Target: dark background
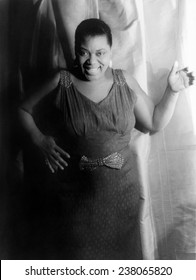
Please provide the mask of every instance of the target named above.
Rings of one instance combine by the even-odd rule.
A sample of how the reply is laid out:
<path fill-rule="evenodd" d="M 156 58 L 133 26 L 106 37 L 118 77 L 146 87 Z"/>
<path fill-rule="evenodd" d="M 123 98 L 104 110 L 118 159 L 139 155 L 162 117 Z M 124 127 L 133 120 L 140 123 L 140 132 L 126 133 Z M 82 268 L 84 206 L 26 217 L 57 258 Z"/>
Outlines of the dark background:
<path fill-rule="evenodd" d="M 20 141 L 18 135 L 17 115 L 16 113 L 17 107 L 24 94 L 23 92 L 28 88 L 33 80 L 36 79 L 35 70 L 30 66 L 29 55 L 30 55 L 33 32 L 37 9 L 39 6 L 39 2 L 34 6 L 32 0 L 22 1 L 24 0 L 1 0 L 0 3 L 0 255 L 1 259 L 8 259 L 12 258 L 11 248 L 12 238 L 12 234 L 14 231 L 14 221 L 18 220 L 13 214 L 17 215 L 17 210 L 20 206 L 20 193 L 22 189 L 23 165 Z"/>

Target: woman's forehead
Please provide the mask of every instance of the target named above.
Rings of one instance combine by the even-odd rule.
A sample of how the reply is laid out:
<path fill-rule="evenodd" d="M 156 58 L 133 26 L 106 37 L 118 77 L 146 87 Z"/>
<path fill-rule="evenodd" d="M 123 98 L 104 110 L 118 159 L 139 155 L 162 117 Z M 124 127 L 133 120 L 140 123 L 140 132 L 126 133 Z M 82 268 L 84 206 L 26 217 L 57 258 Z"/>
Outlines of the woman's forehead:
<path fill-rule="evenodd" d="M 93 36 L 89 35 L 89 36 L 84 37 L 82 41 L 81 42 L 80 46 L 97 46 L 95 45 L 100 46 L 109 46 L 108 39 L 107 41 L 107 36 L 105 35 L 97 35 Z"/>

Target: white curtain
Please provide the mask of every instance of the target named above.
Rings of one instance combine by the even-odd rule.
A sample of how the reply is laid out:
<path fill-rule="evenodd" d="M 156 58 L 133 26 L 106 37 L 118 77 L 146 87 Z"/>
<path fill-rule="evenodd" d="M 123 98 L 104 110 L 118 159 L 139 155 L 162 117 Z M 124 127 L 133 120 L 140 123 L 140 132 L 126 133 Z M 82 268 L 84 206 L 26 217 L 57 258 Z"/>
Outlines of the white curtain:
<path fill-rule="evenodd" d="M 159 256 L 160 259 L 196 259 L 196 150 L 196 138 L 194 130 L 194 121 L 191 109 L 191 105 L 193 105 L 192 93 L 188 90 L 180 95 L 174 115 L 170 123 L 166 129 L 151 138 L 151 151 L 149 159 L 149 179 L 150 195 Z M 146 60 L 150 66 L 148 69 L 148 87 L 149 93 L 156 101 L 160 98 L 165 86 L 167 75 L 167 70 L 176 58 L 179 62 L 182 69 L 190 62 L 189 58 L 194 58 L 194 53 L 190 52 L 189 47 L 194 43 L 193 38 L 189 34 L 188 29 L 192 28 L 193 31 L 196 25 L 195 14 L 196 11 L 194 1 L 183 0 L 177 1 L 146 1 L 144 6 L 145 16 L 145 28 L 147 52 Z M 196 63 L 193 60 L 190 66 L 195 70 Z M 192 26 L 188 23 L 192 21 Z"/>

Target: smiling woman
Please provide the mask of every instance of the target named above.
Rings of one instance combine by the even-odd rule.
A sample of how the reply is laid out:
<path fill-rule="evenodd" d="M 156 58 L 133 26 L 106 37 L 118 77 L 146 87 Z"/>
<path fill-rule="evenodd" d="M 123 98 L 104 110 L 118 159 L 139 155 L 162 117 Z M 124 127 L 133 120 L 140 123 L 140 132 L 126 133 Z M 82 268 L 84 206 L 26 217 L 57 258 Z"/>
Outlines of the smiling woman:
<path fill-rule="evenodd" d="M 110 47 L 107 42 L 107 40 L 105 36 L 97 36 L 92 38 L 88 36 L 80 47 L 79 51 L 77 53 L 77 60 L 82 72 L 87 80 L 95 79 L 99 79 L 99 78 L 104 76 L 104 74 L 108 67 L 111 57 L 111 51 Z"/>
<path fill-rule="evenodd" d="M 27 204 L 28 211 L 39 226 L 31 227 L 39 232 L 31 233 L 32 250 L 25 258 L 31 258 L 32 254 L 38 259 L 42 258 L 63 259 L 143 259 L 139 224 L 140 210 L 140 185 L 134 157 L 132 155 L 129 144 L 132 138 L 132 132 L 137 119 L 145 129 L 155 132 L 165 127 L 171 118 L 180 91 L 189 86 L 193 79 L 192 75 L 185 69 L 179 70 L 176 62 L 169 75 L 167 88 L 160 102 L 156 106 L 152 101 L 143 91 L 135 79 L 120 69 L 113 69 L 109 67 L 112 51 L 111 29 L 103 21 L 96 19 L 83 20 L 76 30 L 75 40 L 76 64 L 72 69 L 64 69 L 57 73 L 38 89 L 20 105 L 19 110 L 20 123 L 33 149 L 36 160 L 27 183 L 32 187 L 33 194 L 36 200 L 35 190 L 43 204 L 39 208 L 39 203 Z M 41 248 L 50 248 L 47 254 Z M 46 236 L 45 241 L 39 236 Z M 31 197 L 28 192 L 27 197 Z"/>
<path fill-rule="evenodd" d="M 112 70 L 109 66 L 110 61 L 111 57 L 111 49 L 109 45 L 105 36 L 97 36 L 92 38 L 88 36 L 81 45 L 76 55 L 77 55 L 78 67 L 75 68 L 74 75 L 72 75 L 72 80 L 73 78 L 74 83 L 79 90 L 84 95 L 96 102 L 99 102 L 106 97 L 113 83 L 113 79 Z M 89 87 L 89 81 L 94 82 L 92 86 L 100 86 L 96 88 L 99 92 L 93 91 L 91 87 Z M 100 93 L 100 87 L 103 89 Z"/>
<path fill-rule="evenodd" d="M 76 61 L 82 71 L 86 80 L 96 80 L 102 77 L 103 79 L 106 69 L 107 71 L 111 58 L 112 54 L 111 49 L 112 45 L 111 32 L 108 27 L 105 23 L 97 19 L 91 19 L 87 21 L 83 22 L 77 27 L 76 32 L 75 39 Z"/>
<path fill-rule="evenodd" d="M 79 91 L 82 94 L 95 102 L 99 102 L 107 96 L 110 89 L 112 87 L 113 81 L 112 69 L 109 66 L 111 60 L 112 54 L 112 38 L 111 31 L 108 26 L 102 21 L 98 19 L 91 19 L 82 22 L 77 28 L 75 34 L 75 40 L 76 62 L 71 79 L 73 80 L 74 84 Z M 94 83 L 89 84 L 89 81 Z"/>
<path fill-rule="evenodd" d="M 105 36 L 97 36 L 93 38 L 87 37 L 81 46 L 77 53 L 78 58 L 78 62 L 80 66 L 83 73 L 87 80 L 98 79 L 103 75 L 108 67 L 111 57 L 111 50 L 109 45 Z"/>
<path fill-rule="evenodd" d="M 129 150 L 130 135 L 135 123 L 133 110 L 136 99 L 135 94 L 126 86 L 122 71 L 110 69 L 109 64 L 111 56 L 111 48 L 107 35 L 104 31 L 99 31 L 104 26 L 110 28 L 100 20 L 94 19 L 82 22 L 80 26 L 88 24 L 89 29 L 93 29 L 93 34 L 83 35 L 82 40 L 78 42 L 76 33 L 76 56 L 77 66 L 69 71 L 63 70 L 55 76 L 31 97 L 24 101 L 19 110 L 21 123 L 28 134 L 32 143 L 42 154 L 41 162 L 46 161 L 46 177 L 53 175 L 50 180 L 45 179 L 47 190 L 52 189 L 56 194 L 53 198 L 54 206 L 59 205 L 58 207 L 50 207 L 44 220 L 51 221 L 54 231 L 46 234 L 50 242 L 50 235 L 55 236 L 56 242 L 44 245 L 50 247 L 53 254 L 44 258 L 81 259 L 141 259 L 142 255 L 139 230 L 139 219 L 140 203 L 139 184 L 134 167 L 134 163 Z M 50 132 L 42 134 L 38 122 L 34 123 L 36 109 L 42 101 L 55 109 L 56 115 L 50 113 L 46 121 L 50 124 Z M 39 179 L 44 176 L 43 167 Z M 36 209 L 33 215 L 38 211 L 40 216 L 40 211 Z M 47 229 L 43 228 L 42 233 Z M 91 27 L 96 26 L 95 30 Z"/>

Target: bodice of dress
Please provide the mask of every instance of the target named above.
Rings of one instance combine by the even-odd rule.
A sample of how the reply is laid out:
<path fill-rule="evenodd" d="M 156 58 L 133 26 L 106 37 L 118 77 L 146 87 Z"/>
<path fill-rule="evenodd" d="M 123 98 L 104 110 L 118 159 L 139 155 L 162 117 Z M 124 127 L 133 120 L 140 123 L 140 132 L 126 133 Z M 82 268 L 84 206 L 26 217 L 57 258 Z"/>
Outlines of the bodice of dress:
<path fill-rule="evenodd" d="M 132 130 L 135 124 L 135 119 L 133 111 L 136 98 L 135 94 L 128 86 L 124 77 L 122 70 L 117 69 L 113 71 L 113 84 L 107 96 L 103 100 L 98 103 L 92 101 L 81 93 L 74 85 L 69 72 L 65 70 L 61 71 L 59 84 L 55 102 L 55 105 L 60 112 L 63 120 L 60 129 L 59 127 L 60 138 L 62 139 L 62 143 L 60 143 L 68 152 L 80 155 L 84 155 L 91 157 L 103 157 L 114 152 L 121 150 L 129 144 Z"/>

